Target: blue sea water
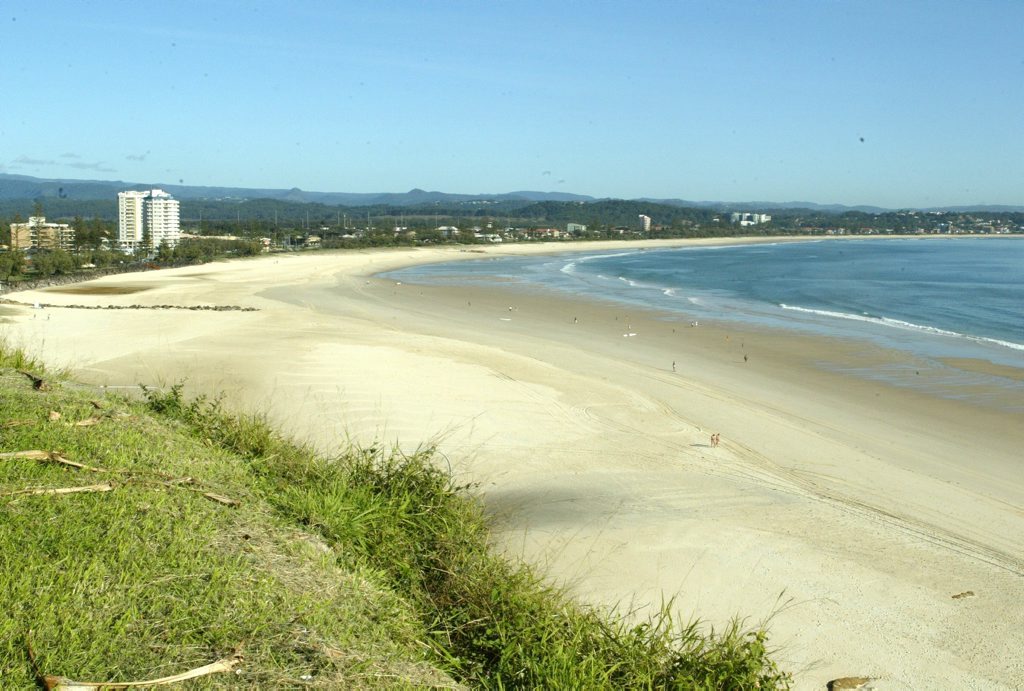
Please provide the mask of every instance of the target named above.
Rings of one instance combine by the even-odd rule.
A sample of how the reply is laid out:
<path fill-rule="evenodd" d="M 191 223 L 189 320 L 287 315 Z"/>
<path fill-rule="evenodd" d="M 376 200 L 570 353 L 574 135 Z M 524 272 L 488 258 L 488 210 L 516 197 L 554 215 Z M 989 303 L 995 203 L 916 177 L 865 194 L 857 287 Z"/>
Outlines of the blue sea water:
<path fill-rule="evenodd" d="M 501 281 L 504 287 L 554 290 L 660 310 L 686 320 L 731 321 L 851 339 L 860 339 L 927 358 L 976 358 L 1024 370 L 1024 238 L 944 238 L 892 239 L 888 238 L 691 247 L 485 259 L 415 267 L 388 274 L 395 279 L 415 283 L 475 284 Z M 994 382 L 1020 388 L 1020 381 Z"/>

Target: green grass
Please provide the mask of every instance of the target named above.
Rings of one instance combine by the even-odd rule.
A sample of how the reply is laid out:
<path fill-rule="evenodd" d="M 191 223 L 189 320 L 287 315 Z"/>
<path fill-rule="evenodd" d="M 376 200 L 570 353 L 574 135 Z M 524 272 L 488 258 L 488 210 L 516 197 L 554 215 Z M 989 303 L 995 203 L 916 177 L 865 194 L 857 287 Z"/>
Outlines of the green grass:
<path fill-rule="evenodd" d="M 763 628 L 746 631 L 738 622 L 718 634 L 673 620 L 671 602 L 646 623 L 582 606 L 532 570 L 489 551 L 486 519 L 470 487 L 456 485 L 431 448 L 409 456 L 383 448 L 354 448 L 328 459 L 278 435 L 261 416 L 229 415 L 216 399 L 183 400 L 180 387 L 146 393 L 143 401 L 107 398 L 98 412 L 70 382 L 56 382 L 49 391 L 34 391 L 30 379 L 8 368 L 39 367 L 21 354 L 0 351 L 0 423 L 24 420 L 27 424 L 0 429 L 0 451 L 59 450 L 66 457 L 110 472 L 97 473 L 23 459 L 0 459 L 0 494 L 36 487 L 65 487 L 110 481 L 114 491 L 60 496 L 0 496 L 0 688 L 32 688 L 35 675 L 27 653 L 29 631 L 40 671 L 88 681 L 147 679 L 180 672 L 229 656 L 240 645 L 245 658 L 238 672 L 207 676 L 189 687 L 284 688 L 309 685 L 336 688 L 424 688 L 432 686 L 569 689 L 672 688 L 743 689 L 788 687 L 789 679 L 771 660 Z M 101 423 L 79 428 L 68 423 L 101 414 Z M 230 507 L 204 496 L 208 491 L 241 503 Z M 58 422 L 47 419 L 51 409 L 62 413 Z M 190 476 L 193 485 L 170 482 Z"/>
<path fill-rule="evenodd" d="M 309 683 L 335 688 L 449 685 L 450 679 L 429 662 L 424 630 L 410 604 L 358 568 L 343 568 L 334 549 L 303 528 L 285 521 L 260 497 L 246 460 L 147 413 L 141 405 L 106 398 L 103 421 L 87 428 L 68 425 L 97 413 L 84 393 L 56 382 L 49 392 L 35 391 L 25 376 L 6 369 L 0 375 L 0 423 L 25 421 L 30 423 L 0 430 L 0 451 L 60 450 L 67 458 L 109 471 L 98 474 L 25 459 L 0 459 L 0 493 L 43 487 L 56 488 L 111 482 L 117 487 L 111 492 L 57 496 L 0 496 L 0 689 L 34 688 L 36 680 L 27 653 L 29 631 L 40 671 L 84 681 L 147 679 L 178 673 L 227 657 L 240 647 L 245 658 L 238 674 L 212 676 L 194 683 L 196 687 L 281 688 Z M 242 502 L 236 507 L 225 506 L 202 495 L 208 491 Z M 196 478 L 195 485 L 167 486 L 168 478 Z M 61 412 L 61 421 L 49 422 L 49 411 Z"/>

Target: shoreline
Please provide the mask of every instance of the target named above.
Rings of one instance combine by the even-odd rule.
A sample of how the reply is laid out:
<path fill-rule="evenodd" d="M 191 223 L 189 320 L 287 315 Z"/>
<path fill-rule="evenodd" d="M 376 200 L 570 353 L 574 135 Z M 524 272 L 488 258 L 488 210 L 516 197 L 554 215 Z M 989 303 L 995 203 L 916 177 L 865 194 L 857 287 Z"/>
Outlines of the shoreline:
<path fill-rule="evenodd" d="M 348 438 L 363 442 L 438 443 L 459 476 L 475 481 L 496 524 L 496 544 L 543 566 L 588 602 L 642 606 L 676 595 L 679 610 L 719 626 L 737 613 L 761 620 L 782 605 L 772 622 L 772 645 L 783 646 L 780 662 L 796 674 L 796 688 L 818 688 L 837 676 L 868 676 L 882 679 L 880 688 L 1017 686 L 1024 683 L 1024 669 L 1012 652 L 1024 647 L 1023 566 L 1024 492 L 1018 457 L 1024 435 L 1007 416 L 806 366 L 822 355 L 869 367 L 895 357 L 879 349 L 857 353 L 840 342 L 713 325 L 689 330 L 624 307 L 517 295 L 510 317 L 507 293 L 497 289 L 401 286 L 375 275 L 404 265 L 498 254 L 541 253 L 696 244 L 685 240 L 488 247 L 477 253 L 435 248 L 282 256 L 104 278 L 91 283 L 129 292 L 99 295 L 42 290 L 24 294 L 55 303 L 230 304 L 261 309 L 250 313 L 46 310 L 50 319 L 17 306 L 4 329 L 14 341 L 53 366 L 68 366 L 88 382 L 121 385 L 189 374 L 194 393 L 227 392 L 228 403 L 266 412 L 279 427 L 326 448 Z M 722 447 L 711 450 L 706 437 L 721 431 Z M 624 319 L 641 337 L 622 338 Z M 951 599 L 970 589 L 977 597 Z"/>
<path fill-rule="evenodd" d="M 999 340 L 997 336 L 982 336 L 943 331 L 937 336 L 933 327 L 908 325 L 902 322 L 900 328 L 884 323 L 890 319 L 879 318 L 877 322 L 840 319 L 828 324 L 828 313 L 819 313 L 819 323 L 802 321 L 787 322 L 786 312 L 771 314 L 758 307 L 753 319 L 720 306 L 716 311 L 692 306 L 677 300 L 670 304 L 662 303 L 652 291 L 665 292 L 665 286 L 648 285 L 630 294 L 587 294 L 583 284 L 577 284 L 578 291 L 570 291 L 570 284 L 563 281 L 550 284 L 536 278 L 523 281 L 489 276 L 485 267 L 482 277 L 474 270 L 465 274 L 464 293 L 494 287 L 507 291 L 510 302 L 525 294 L 542 294 L 552 301 L 578 300 L 603 304 L 624 313 L 634 312 L 658 315 L 665 322 L 685 321 L 727 330 L 765 332 L 834 343 L 859 344 L 862 349 L 900 353 L 890 361 L 915 361 L 915 367 L 910 369 L 869 367 L 860 367 L 859 378 L 952 399 L 971 398 L 972 403 L 1011 413 L 1024 412 L 1024 391 L 1017 385 L 1005 386 L 1006 390 L 994 391 L 1006 383 L 1024 381 L 1024 346 Z M 431 273 L 417 275 L 415 266 L 410 274 L 400 269 L 377 274 L 373 278 L 433 288 L 459 284 L 457 269 L 454 282 L 437 281 Z M 580 252 L 543 254 L 571 265 Z M 910 333 L 921 339 L 940 339 L 922 350 L 907 337 Z M 847 363 L 837 363 L 847 375 L 853 373 Z"/>

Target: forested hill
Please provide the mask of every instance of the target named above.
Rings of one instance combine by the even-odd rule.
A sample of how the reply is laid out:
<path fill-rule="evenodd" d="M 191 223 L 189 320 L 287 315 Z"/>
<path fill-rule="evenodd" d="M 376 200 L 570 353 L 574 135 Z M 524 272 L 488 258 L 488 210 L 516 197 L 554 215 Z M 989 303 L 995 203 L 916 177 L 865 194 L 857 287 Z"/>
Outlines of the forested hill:
<path fill-rule="evenodd" d="M 565 192 L 523 190 L 501 193 L 449 193 L 416 189 L 400 193 L 359 193 L 307 191 L 299 189 L 251 188 L 188 185 L 163 181 L 135 182 L 102 180 L 48 179 L 22 175 L 0 173 L 0 201 L 41 201 L 47 203 L 69 200 L 81 201 L 107 201 L 115 199 L 117 192 L 130 189 L 163 188 L 181 201 L 239 203 L 248 201 L 267 200 L 299 204 L 320 204 L 334 208 L 350 207 L 373 208 L 395 207 L 416 208 L 431 206 L 447 209 L 480 206 L 502 212 L 536 202 L 569 202 L 598 203 L 609 199 Z M 651 205 L 709 209 L 722 212 L 739 211 L 755 211 L 771 213 L 787 213 L 797 209 L 807 212 L 839 214 L 853 212 L 884 214 L 895 210 L 865 205 L 822 204 L 808 201 L 701 201 L 672 198 L 641 197 L 630 201 Z M 946 207 L 916 209 L 925 212 L 955 212 L 1024 213 L 1024 206 L 974 204 Z"/>
<path fill-rule="evenodd" d="M 427 204 L 485 203 L 509 201 L 523 203 L 548 200 L 557 201 L 592 201 L 595 197 L 561 192 L 521 191 L 487 194 L 456 194 L 415 189 L 402 193 L 356 193 L 307 191 L 296 188 L 287 189 L 196 186 L 163 182 L 140 182 L 49 179 L 0 173 L 0 201 L 29 199 L 86 201 L 116 198 L 119 191 L 155 188 L 163 189 L 182 201 L 202 200 L 235 202 L 262 199 L 299 203 L 318 203 L 331 206 L 416 206 Z"/>
<path fill-rule="evenodd" d="M 712 223 L 721 219 L 721 214 L 712 209 L 677 206 L 671 204 L 632 200 L 601 200 L 587 203 L 545 202 L 537 202 L 521 207 L 516 211 L 516 215 L 523 218 L 542 220 L 553 225 L 563 225 L 567 223 L 580 223 L 590 226 L 614 226 L 633 227 L 637 225 L 639 216 L 644 215 L 651 217 L 653 223 L 659 225 L 674 225 L 687 221 L 693 223 Z"/>
<path fill-rule="evenodd" d="M 567 223 L 580 223 L 590 226 L 637 227 L 640 214 L 649 216 L 656 225 L 717 222 L 721 215 L 712 210 L 624 200 L 605 200 L 586 203 L 556 201 L 532 202 L 524 200 L 487 203 L 448 202 L 408 206 L 380 205 L 353 207 L 263 199 L 245 200 L 189 200 L 180 202 L 182 225 L 224 223 L 271 225 L 294 225 L 313 228 L 324 225 L 332 227 L 361 227 L 378 224 L 385 219 L 394 220 L 396 224 L 429 225 L 465 224 L 480 225 L 490 222 L 499 225 L 550 225 L 564 228 Z M 41 200 L 0 200 L 0 219 L 12 219 L 16 216 L 26 217 L 40 211 L 50 220 L 101 219 L 114 222 L 117 215 L 117 199 L 97 200 L 80 200 L 52 198 Z"/>
<path fill-rule="evenodd" d="M 723 203 L 717 208 L 677 200 L 603 199 L 557 193 L 518 192 L 500 195 L 455 195 L 415 190 L 400 194 L 357 195 L 328 193 L 306 193 L 299 190 L 251 190 L 236 188 L 168 186 L 164 187 L 180 200 L 182 226 L 204 232 L 268 235 L 287 228 L 314 231 L 326 227 L 343 234 L 347 229 L 406 227 L 429 230 L 444 225 L 494 227 L 556 227 L 564 230 L 569 223 L 585 224 L 591 231 L 638 230 L 640 215 L 649 216 L 655 233 L 699 234 L 741 231 L 730 223 L 731 210 L 771 214 L 771 225 L 756 228 L 766 232 L 821 232 L 832 229 L 845 232 L 1024 232 L 1024 207 L 986 207 L 975 210 L 914 211 L 856 210 L 845 207 L 781 208 L 771 203 Z M 117 221 L 117 191 L 145 187 L 117 181 L 61 181 L 0 174 L 0 237 L 8 224 L 32 215 L 45 215 L 49 220 L 73 222 L 81 230 L 83 220 L 109 223 Z"/>

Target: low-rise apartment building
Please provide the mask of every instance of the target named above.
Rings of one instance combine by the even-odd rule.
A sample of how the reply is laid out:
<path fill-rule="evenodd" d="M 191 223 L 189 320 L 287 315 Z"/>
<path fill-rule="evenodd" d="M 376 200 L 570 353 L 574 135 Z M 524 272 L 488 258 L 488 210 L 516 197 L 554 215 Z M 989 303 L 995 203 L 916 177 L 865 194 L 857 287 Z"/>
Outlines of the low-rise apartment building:
<path fill-rule="evenodd" d="M 70 250 L 74 248 L 75 230 L 69 224 L 49 223 L 41 216 L 34 216 L 29 218 L 27 223 L 10 223 L 11 249 L 25 251 L 32 249 Z"/>

